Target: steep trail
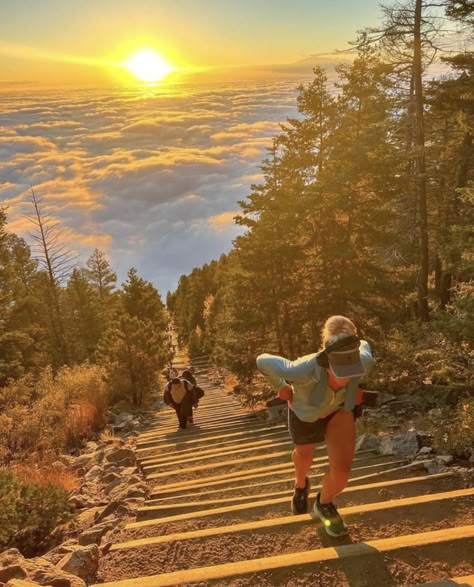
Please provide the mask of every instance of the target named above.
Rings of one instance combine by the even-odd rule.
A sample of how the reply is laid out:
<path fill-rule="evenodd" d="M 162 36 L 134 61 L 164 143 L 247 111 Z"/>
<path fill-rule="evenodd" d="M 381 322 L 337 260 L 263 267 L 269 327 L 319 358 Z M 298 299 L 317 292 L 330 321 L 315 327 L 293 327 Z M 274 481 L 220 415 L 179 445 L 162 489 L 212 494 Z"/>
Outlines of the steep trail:
<path fill-rule="evenodd" d="M 424 584 L 429 581 L 438 581 L 431 585 L 474 585 L 474 492 L 472 479 L 455 471 L 430 475 L 421 467 L 393 457 L 384 457 L 369 451 L 357 453 L 348 487 L 336 501 L 349 527 L 350 535 L 339 539 L 330 538 L 312 515 L 291 516 L 289 507 L 293 484 L 291 446 L 286 429 L 280 424 L 270 425 L 244 409 L 235 399 L 200 373 L 197 379 L 206 392 L 195 415 L 195 425 L 178 432 L 175 413 L 167 409 L 157 411 L 154 424 L 138 437 L 138 459 L 151 488 L 151 496 L 139 511 L 137 519 L 122 531 L 101 564 L 100 579 L 109 587 L 156 587 L 172 585 L 250 587 L 305 586 L 336 587 L 394 587 Z M 327 465 L 325 450 L 322 446 L 316 451 L 311 477 L 313 497 Z M 187 366 L 179 355 L 175 365 L 180 369 Z M 447 583 L 441 582 L 449 577 L 458 578 Z"/>

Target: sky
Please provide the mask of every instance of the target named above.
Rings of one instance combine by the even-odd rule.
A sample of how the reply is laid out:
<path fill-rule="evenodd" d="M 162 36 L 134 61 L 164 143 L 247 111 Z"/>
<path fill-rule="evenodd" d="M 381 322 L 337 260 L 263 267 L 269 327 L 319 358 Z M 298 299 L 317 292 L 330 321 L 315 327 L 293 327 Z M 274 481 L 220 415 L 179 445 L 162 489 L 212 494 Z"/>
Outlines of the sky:
<path fill-rule="evenodd" d="M 6 207 L 10 230 L 29 239 L 31 205 L 28 200 L 31 186 L 42 200 L 43 210 L 63 228 L 63 237 L 84 262 L 95 247 L 105 251 L 122 282 L 132 265 L 164 294 L 175 289 L 180 276 L 228 251 L 241 229 L 232 220 L 239 210 L 238 202 L 250 194 L 251 185 L 261 180 L 260 165 L 286 117 L 295 116 L 297 85 L 310 79 L 313 65 L 325 64 L 333 78 L 335 64 L 352 58 L 334 51 L 347 48 L 359 28 L 377 24 L 378 1 L 256 0 L 93 0 L 0 0 L 0 207 Z M 155 83 L 144 83 L 122 65 L 137 49 L 154 49 L 177 70 Z"/>
<path fill-rule="evenodd" d="M 151 45 L 173 62 L 184 68 L 201 68 L 254 67 L 264 65 L 293 64 L 313 54 L 324 54 L 347 48 L 347 42 L 355 38 L 357 30 L 375 23 L 379 12 L 377 0 L 185 0 L 4 0 L 0 0 L 0 81 L 32 81 L 44 83 L 93 83 L 113 81 L 113 73 L 107 63 L 124 57 L 134 48 Z"/>

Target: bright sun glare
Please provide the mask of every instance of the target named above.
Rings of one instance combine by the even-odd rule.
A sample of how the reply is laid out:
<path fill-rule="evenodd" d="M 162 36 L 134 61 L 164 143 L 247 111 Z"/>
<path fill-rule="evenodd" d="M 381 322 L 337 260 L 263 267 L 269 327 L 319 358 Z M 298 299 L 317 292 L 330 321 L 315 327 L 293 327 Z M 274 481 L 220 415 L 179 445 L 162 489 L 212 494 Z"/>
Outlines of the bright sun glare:
<path fill-rule="evenodd" d="M 174 69 L 161 57 L 161 56 L 151 49 L 142 49 L 131 56 L 124 64 L 135 76 L 135 77 L 144 82 L 155 82 L 162 79 Z"/>

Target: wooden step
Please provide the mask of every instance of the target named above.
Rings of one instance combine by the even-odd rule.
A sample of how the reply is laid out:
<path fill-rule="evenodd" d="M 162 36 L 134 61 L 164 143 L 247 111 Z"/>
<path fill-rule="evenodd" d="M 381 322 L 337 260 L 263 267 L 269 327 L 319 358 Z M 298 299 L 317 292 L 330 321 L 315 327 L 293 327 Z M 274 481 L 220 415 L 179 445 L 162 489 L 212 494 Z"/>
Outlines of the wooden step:
<path fill-rule="evenodd" d="M 227 443 L 220 443 L 210 444 L 210 447 L 206 449 L 202 447 L 198 449 L 196 447 L 192 448 L 186 448 L 181 446 L 180 449 L 166 453 L 162 453 L 162 451 L 156 451 L 156 456 L 145 456 L 138 459 L 143 466 L 160 462 L 164 462 L 183 457 L 187 455 L 194 457 L 198 453 L 201 457 L 213 454 L 218 456 L 227 451 L 237 450 L 233 448 L 237 446 L 238 450 L 252 446 L 257 447 L 268 445 L 288 438 L 288 434 L 286 430 L 273 432 L 256 436 L 257 440 L 251 438 L 247 438 L 231 441 Z"/>
<path fill-rule="evenodd" d="M 417 547 L 439 543 L 449 543 L 456 540 L 474 538 L 474 525 L 439 530 L 368 541 L 368 542 L 351 544 L 261 558 L 187 570 L 99 584 L 93 587 L 170 587 L 194 582 L 235 577 L 265 571 L 284 568 L 297 567 L 301 568 L 305 565 L 330 561 L 341 561 L 345 559 L 372 554 L 375 552 L 382 553 L 394 551 L 400 549 Z"/>
<path fill-rule="evenodd" d="M 166 441 L 169 443 L 173 441 L 185 442 L 199 438 L 204 438 L 208 436 L 220 434 L 226 432 L 230 434 L 234 432 L 242 432 L 259 430 L 262 424 L 260 420 L 255 419 L 254 421 L 245 422 L 237 424 L 231 426 L 227 424 L 221 424 L 207 428 L 200 429 L 199 427 L 189 428 L 184 431 L 179 431 L 175 429 L 152 437 L 144 437 L 140 436 L 137 445 L 139 449 L 145 444 L 149 444 L 155 441 Z"/>
<path fill-rule="evenodd" d="M 265 477 L 266 478 L 278 471 L 287 471 L 295 469 L 290 461 L 282 463 L 275 463 L 263 466 L 216 475 L 181 481 L 164 485 L 157 485 L 152 490 L 151 497 L 167 495 L 179 492 L 185 490 L 207 487 L 214 487 L 218 485 L 225 485 L 231 482 Z M 357 453 L 361 456 L 354 458 L 355 463 L 376 459 L 376 456 L 367 456 L 375 454 L 371 451 L 365 451 L 365 453 Z M 313 458 L 313 465 L 317 466 L 328 463 L 327 456 Z"/>
<path fill-rule="evenodd" d="M 210 441 L 223 440 L 228 439 L 228 442 L 239 442 L 247 437 L 247 436 L 252 437 L 258 436 L 260 432 L 287 432 L 286 426 L 278 425 L 266 425 L 265 427 L 258 429 L 248 431 L 244 430 L 231 433 L 227 433 L 209 431 L 208 436 L 202 436 L 192 439 L 186 438 L 185 443 L 178 443 L 185 448 L 205 443 L 207 445 Z M 160 440 L 150 443 L 142 443 L 139 436 L 138 438 L 137 447 L 137 453 L 140 454 L 152 450 L 164 448 L 176 448 L 176 443 L 166 439 Z M 152 446 L 146 447 L 142 447 L 143 444 L 152 444 Z"/>
<path fill-rule="evenodd" d="M 288 450 L 283 450 L 281 451 L 277 451 L 263 457 L 260 455 L 242 458 L 237 460 L 231 459 L 200 465 L 178 469 L 174 469 L 158 473 L 154 473 L 147 475 L 147 479 L 152 480 L 174 477 L 182 477 L 187 474 L 194 473 L 211 469 L 213 470 L 223 468 L 233 467 L 262 460 L 266 461 L 283 458 L 284 457 L 288 458 L 289 454 L 290 454 Z"/>
<path fill-rule="evenodd" d="M 273 529 L 277 531 L 279 527 L 290 525 L 300 525 L 312 520 L 319 521 L 312 512 L 299 515 L 293 515 L 228 525 L 185 532 L 174 533 L 132 540 L 114 544 L 111 551 L 122 550 L 171 542 L 206 538 L 244 532 L 253 532 L 264 529 Z M 340 508 L 338 510 L 345 519 L 355 515 L 366 513 L 385 511 L 396 508 L 413 506 L 465 497 L 473 497 L 474 489 L 464 489 L 437 493 L 429 495 L 421 495 L 393 500 Z"/>
<path fill-rule="evenodd" d="M 233 491 L 245 490 L 253 488 L 258 489 L 269 486 L 276 485 L 287 485 L 293 488 L 294 480 L 294 469 L 293 465 L 289 465 L 287 470 L 278 471 L 273 473 L 271 480 L 245 484 L 241 479 L 233 482 L 237 484 L 234 486 L 228 481 L 224 487 L 192 493 L 193 488 L 190 488 L 191 493 L 179 493 L 168 497 L 148 499 L 146 505 L 158 505 L 173 502 L 180 503 L 179 500 L 188 500 L 191 498 L 196 498 L 212 496 L 223 493 L 226 495 Z M 351 477 L 348 482 L 350 483 L 358 479 L 364 479 L 373 477 L 377 477 L 397 471 L 403 470 L 401 466 L 405 461 L 386 461 L 374 464 L 363 465 L 359 467 L 353 467 L 351 473 L 357 472 L 359 474 L 363 471 L 372 471 L 375 469 L 382 469 L 375 472 L 371 472 L 360 477 Z M 321 467 L 319 472 L 309 474 L 310 482 L 322 477 L 326 471 L 326 467 Z M 393 465 L 399 465 L 394 468 Z"/>
<path fill-rule="evenodd" d="M 173 467 L 177 465 L 186 465 L 190 463 L 202 462 L 212 460 L 215 466 L 216 459 L 220 457 L 224 459 L 232 456 L 245 454 L 250 452 L 255 453 L 264 458 L 269 451 L 273 451 L 277 448 L 281 449 L 288 448 L 288 455 L 293 445 L 292 441 L 287 440 L 279 442 L 274 442 L 270 441 L 261 445 L 251 445 L 244 448 L 234 448 L 226 451 L 222 450 L 216 454 L 215 452 L 206 455 L 197 450 L 197 456 L 190 456 L 170 458 L 162 460 L 157 458 L 156 460 L 151 459 L 151 462 L 141 462 L 141 467 L 147 475 L 154 471 L 164 470 L 168 467 Z"/>
<path fill-rule="evenodd" d="M 267 499 L 261 499 L 262 496 L 255 496 L 254 502 L 221 507 L 205 510 L 201 510 L 154 519 L 131 523 L 126 525 L 126 529 L 141 528 L 194 518 L 199 518 L 225 514 L 233 512 L 244 511 L 252 509 L 277 506 L 288 502 L 288 495 L 283 495 L 285 496 Z M 384 488 L 397 485 L 401 485 L 409 483 L 420 482 L 452 476 L 453 473 L 448 472 L 434 475 L 413 477 L 389 481 L 385 481 L 369 484 L 350 486 L 346 487 L 344 494 L 356 491 L 364 491 L 377 488 Z"/>
<path fill-rule="evenodd" d="M 474 575 L 468 575 L 464 576 L 445 579 L 443 580 L 420 584 L 409 586 L 412 587 L 456 587 L 454 586 L 463 587 L 474 587 Z"/>

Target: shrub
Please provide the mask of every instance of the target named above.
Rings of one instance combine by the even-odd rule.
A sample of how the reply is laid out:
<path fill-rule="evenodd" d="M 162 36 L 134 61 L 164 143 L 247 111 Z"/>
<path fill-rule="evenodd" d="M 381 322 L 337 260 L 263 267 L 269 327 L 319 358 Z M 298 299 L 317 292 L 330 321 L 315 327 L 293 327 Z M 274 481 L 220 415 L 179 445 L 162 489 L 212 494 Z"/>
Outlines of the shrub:
<path fill-rule="evenodd" d="M 13 383 L 2 390 L 4 411 L 0 416 L 0 462 L 7 463 L 13 458 L 18 459 L 24 458 L 33 452 L 43 455 L 51 451 L 56 452 L 77 447 L 93 435 L 99 433 L 105 426 L 109 395 L 108 388 L 103 378 L 103 371 L 98 365 L 84 365 L 61 369 L 55 377 L 50 369 L 44 369 L 34 384 L 29 377 Z M 18 390 L 17 403 L 13 401 Z"/>
<path fill-rule="evenodd" d="M 35 530 L 39 539 L 46 537 L 56 526 L 66 521 L 70 518 L 72 510 L 67 491 L 63 487 L 49 483 L 45 485 L 34 483 L 24 483 L 14 471 L 0 468 L 0 545 L 5 546 L 10 542 L 16 533 L 27 528 Z"/>
<path fill-rule="evenodd" d="M 474 398 L 460 400 L 455 411 L 453 420 L 450 425 L 442 428 L 438 426 L 433 426 L 433 438 L 435 447 L 439 452 L 451 454 L 464 458 L 468 458 L 474 454 Z"/>

